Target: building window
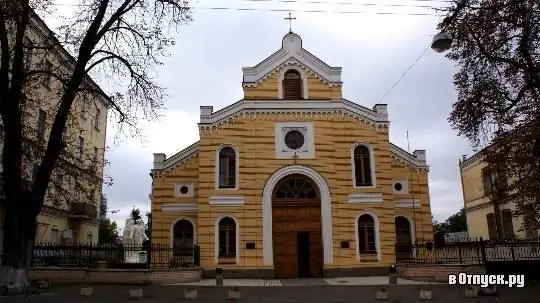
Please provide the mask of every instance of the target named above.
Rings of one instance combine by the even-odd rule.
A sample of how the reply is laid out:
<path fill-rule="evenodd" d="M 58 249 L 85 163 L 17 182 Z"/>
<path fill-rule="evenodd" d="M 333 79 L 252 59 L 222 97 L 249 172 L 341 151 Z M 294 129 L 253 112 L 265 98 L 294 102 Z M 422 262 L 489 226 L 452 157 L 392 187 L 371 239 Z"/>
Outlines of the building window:
<path fill-rule="evenodd" d="M 305 138 L 303 134 L 300 131 L 296 130 L 292 130 L 288 132 L 287 132 L 284 139 L 285 139 L 285 143 L 288 148 L 295 151 L 300 149 L 304 146 L 305 142 Z"/>
<path fill-rule="evenodd" d="M 84 154 L 84 138 L 80 136 L 79 135 L 78 142 L 77 150 L 78 152 L 78 157 L 81 161 Z"/>
<path fill-rule="evenodd" d="M 67 144 L 68 137 L 66 136 L 68 136 L 67 133 L 67 126 L 65 126 L 62 132 L 62 142 L 65 144 Z"/>
<path fill-rule="evenodd" d="M 368 147 L 364 145 L 359 145 L 354 148 L 353 153 L 353 163 L 355 183 L 354 183 L 356 187 L 369 186 L 373 186 L 373 180 L 371 162 L 371 158 L 370 151 Z"/>
<path fill-rule="evenodd" d="M 219 251 L 218 258 L 236 258 L 236 224 L 235 220 L 230 217 L 223 217 L 219 222 L 218 229 L 219 227 Z"/>
<path fill-rule="evenodd" d="M 514 236 L 513 221 L 513 216 L 512 211 L 508 209 L 504 209 L 503 211 L 502 209 L 502 219 L 504 234 L 505 239 L 513 239 L 515 235 Z"/>
<path fill-rule="evenodd" d="M 375 224 L 374 220 L 372 216 L 367 214 L 363 214 L 358 219 L 358 244 L 359 242 L 358 248 L 360 254 L 377 254 L 376 244 L 375 237 Z"/>
<path fill-rule="evenodd" d="M 56 228 L 52 228 L 50 234 L 50 242 L 58 245 L 60 238 L 59 230 Z"/>
<path fill-rule="evenodd" d="M 231 146 L 227 146 L 222 148 L 219 152 L 219 181 L 218 179 L 219 184 L 219 188 L 225 189 L 230 188 L 236 188 L 236 152 Z"/>
<path fill-rule="evenodd" d="M 194 247 L 194 228 L 193 224 L 189 221 L 184 219 L 181 219 L 174 224 L 173 229 L 173 256 L 192 256 Z"/>
<path fill-rule="evenodd" d="M 91 233 L 89 233 L 88 232 L 86 241 L 88 244 L 92 244 L 94 242 L 93 239 L 93 234 Z"/>
<path fill-rule="evenodd" d="M 494 213 L 490 213 L 486 215 L 486 220 L 487 222 L 489 239 L 492 240 L 498 239 L 497 238 L 497 227 L 496 223 L 495 214 Z"/>
<path fill-rule="evenodd" d="M 38 113 L 37 130 L 39 139 L 43 140 L 45 139 L 46 119 L 46 112 L 40 109 Z"/>
<path fill-rule="evenodd" d="M 95 192 L 94 190 L 90 190 L 89 200 L 90 204 L 94 204 L 95 200 Z"/>
<path fill-rule="evenodd" d="M 43 64 L 43 69 L 45 72 L 43 75 L 43 77 L 42 84 L 47 87 L 50 87 L 51 83 L 51 79 L 52 77 L 50 73 L 52 73 L 52 63 L 48 60 L 46 58 Z"/>
<path fill-rule="evenodd" d="M 96 147 L 94 147 L 94 153 L 92 163 L 93 161 L 93 168 L 96 169 L 98 164 L 98 159 L 99 149 Z"/>
<path fill-rule="evenodd" d="M 24 50 L 23 63 L 24 67 L 26 70 L 30 70 L 32 64 L 33 52 L 33 46 L 32 41 L 28 38 L 25 37 L 24 40 Z"/>
<path fill-rule="evenodd" d="M 482 176 L 483 190 L 485 195 L 489 195 L 492 193 L 493 187 L 491 170 L 490 169 L 486 167 L 487 168 L 483 168 L 481 172 Z"/>
<path fill-rule="evenodd" d="M 96 108 L 96 111 L 94 119 L 94 128 L 97 130 L 99 130 L 99 124 L 101 112 L 99 108 Z"/>
<path fill-rule="evenodd" d="M 302 80 L 301 76 L 299 72 L 295 70 L 290 70 L 285 73 L 283 81 L 283 93 L 284 99 L 302 99 Z"/>

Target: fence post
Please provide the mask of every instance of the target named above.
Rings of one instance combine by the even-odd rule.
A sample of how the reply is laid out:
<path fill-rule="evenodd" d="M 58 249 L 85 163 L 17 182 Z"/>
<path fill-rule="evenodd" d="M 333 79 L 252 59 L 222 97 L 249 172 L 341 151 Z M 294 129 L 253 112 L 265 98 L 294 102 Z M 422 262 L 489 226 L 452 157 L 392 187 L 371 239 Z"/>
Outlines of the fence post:
<path fill-rule="evenodd" d="M 482 262 L 485 266 L 487 258 L 486 257 L 486 250 L 485 243 L 482 237 L 480 237 L 480 246 L 482 261 Z"/>
<path fill-rule="evenodd" d="M 515 256 L 514 245 L 515 241 L 511 241 L 510 243 L 510 247 L 512 258 L 512 262 L 515 262 L 516 261 Z"/>
<path fill-rule="evenodd" d="M 93 245 L 93 243 L 89 243 L 89 250 L 88 265 L 88 269 L 91 269 L 92 260 L 93 248 L 94 243 Z"/>

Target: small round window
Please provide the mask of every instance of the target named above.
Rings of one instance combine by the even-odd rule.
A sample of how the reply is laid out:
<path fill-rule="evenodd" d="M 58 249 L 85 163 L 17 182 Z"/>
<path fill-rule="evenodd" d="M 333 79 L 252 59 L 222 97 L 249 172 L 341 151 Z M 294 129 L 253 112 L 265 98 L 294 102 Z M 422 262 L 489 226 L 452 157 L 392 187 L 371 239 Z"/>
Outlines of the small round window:
<path fill-rule="evenodd" d="M 397 182 L 394 184 L 394 189 L 397 191 L 401 191 L 403 189 L 403 185 L 401 183 Z"/>
<path fill-rule="evenodd" d="M 182 186 L 180 189 L 180 193 L 183 194 L 187 194 L 189 190 L 187 186 Z"/>
<path fill-rule="evenodd" d="M 286 133 L 285 138 L 285 143 L 287 147 L 293 150 L 297 150 L 301 148 L 304 145 L 305 141 L 304 135 L 299 131 L 295 130 L 293 130 Z"/>

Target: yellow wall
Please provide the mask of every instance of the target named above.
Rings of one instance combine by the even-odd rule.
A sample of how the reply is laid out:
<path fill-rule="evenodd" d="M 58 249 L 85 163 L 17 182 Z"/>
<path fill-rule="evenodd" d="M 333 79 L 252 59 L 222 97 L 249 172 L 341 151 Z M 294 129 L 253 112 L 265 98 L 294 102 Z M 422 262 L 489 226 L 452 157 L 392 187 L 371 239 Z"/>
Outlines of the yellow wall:
<path fill-rule="evenodd" d="M 198 156 L 182 166 L 166 173 L 156 173 L 154 178 L 152 208 L 153 214 L 152 240 L 170 244 L 170 229 L 175 220 L 185 217 L 192 218 L 196 223 L 197 242 L 201 247 L 201 265 L 206 268 L 214 268 L 214 230 L 216 220 L 223 215 L 232 215 L 240 222 L 240 264 L 226 266 L 246 269 L 263 267 L 262 191 L 266 181 L 277 169 L 294 163 L 292 159 L 275 159 L 274 146 L 275 142 L 274 122 L 292 120 L 290 116 L 272 114 L 258 119 L 240 119 L 211 133 L 201 131 Z M 338 116 L 331 118 L 302 118 L 294 117 L 294 121 L 314 121 L 315 159 L 298 159 L 297 164 L 310 166 L 324 177 L 331 190 L 333 225 L 333 265 L 327 267 L 375 266 L 394 262 L 395 227 L 394 222 L 396 215 L 407 215 L 411 220 L 416 216 L 416 239 L 432 239 L 431 214 L 428 197 L 427 174 L 413 171 L 413 195 L 402 195 L 399 199 L 413 198 L 421 201 L 423 206 L 421 210 L 396 209 L 391 181 L 397 178 L 410 179 L 411 170 L 391 158 L 387 131 L 378 132 L 374 127 Z M 356 260 L 355 227 L 354 221 L 357 215 L 365 211 L 371 211 L 379 218 L 381 262 L 360 262 Z M 223 144 L 232 144 L 239 150 L 240 168 L 239 190 L 215 190 L 215 160 L 217 147 Z M 357 189 L 352 187 L 351 146 L 358 141 L 368 142 L 374 149 L 377 187 Z M 194 199 L 173 198 L 174 182 L 198 180 Z M 348 204 L 348 195 L 354 193 L 382 193 L 384 202 L 377 204 Z M 198 211 L 194 213 L 162 213 L 161 206 L 166 203 L 193 203 L 198 202 Z M 222 206 L 208 205 L 209 197 L 226 195 L 244 196 L 244 206 Z M 351 249 L 340 249 L 340 240 L 351 240 Z M 255 242 L 256 250 L 244 250 L 245 242 Z"/>
<path fill-rule="evenodd" d="M 244 87 L 244 99 L 278 99 L 278 78 L 277 74 L 273 74 L 255 87 Z M 341 99 L 341 87 L 331 87 L 311 74 L 308 74 L 308 99 L 327 99 L 336 100 Z"/>

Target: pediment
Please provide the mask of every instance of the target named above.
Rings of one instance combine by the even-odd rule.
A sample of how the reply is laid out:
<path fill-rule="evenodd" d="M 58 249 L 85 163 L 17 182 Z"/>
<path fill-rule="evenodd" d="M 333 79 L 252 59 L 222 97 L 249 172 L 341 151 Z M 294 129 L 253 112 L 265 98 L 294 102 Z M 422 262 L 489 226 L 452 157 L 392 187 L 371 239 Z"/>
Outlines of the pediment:
<path fill-rule="evenodd" d="M 318 79 L 330 86 L 342 86 L 341 75 L 341 67 L 334 67 L 330 66 L 306 50 L 302 48 L 302 39 L 296 34 L 291 32 L 284 36 L 282 43 L 282 48 L 255 66 L 243 68 L 243 87 L 254 87 L 266 79 L 287 66 L 296 66 L 315 76 Z"/>

